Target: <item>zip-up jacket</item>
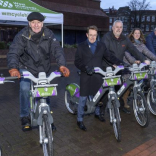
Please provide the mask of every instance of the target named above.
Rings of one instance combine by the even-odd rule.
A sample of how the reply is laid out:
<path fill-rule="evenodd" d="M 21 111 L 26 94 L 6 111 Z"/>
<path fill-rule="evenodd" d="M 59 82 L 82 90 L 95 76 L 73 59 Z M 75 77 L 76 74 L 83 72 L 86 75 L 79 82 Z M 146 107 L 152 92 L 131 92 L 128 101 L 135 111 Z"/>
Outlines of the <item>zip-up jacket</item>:
<path fill-rule="evenodd" d="M 102 42 L 104 42 L 108 50 L 118 58 L 118 59 L 123 60 L 124 54 L 125 56 L 125 51 L 127 51 L 131 53 L 136 59 L 142 61 L 140 62 L 144 62 L 145 58 L 143 54 L 140 53 L 128 38 L 122 34 L 120 36 L 118 40 L 114 35 L 113 32 L 109 32 L 105 34 L 102 39 Z M 104 62 L 104 66 L 108 66 L 109 63 Z"/>
<path fill-rule="evenodd" d="M 45 27 L 42 35 L 38 44 L 36 42 L 32 40 L 29 30 L 29 27 L 25 27 L 16 35 L 9 49 L 9 51 L 7 55 L 8 67 L 10 69 L 14 68 L 19 69 L 26 69 L 32 73 L 34 75 L 38 75 L 39 72 L 44 72 L 48 73 L 50 70 L 51 65 L 50 58 L 51 54 L 54 56 L 58 65 L 59 66 L 63 65 L 64 67 L 66 64 L 63 50 L 59 43 L 55 38 L 53 32 L 49 29 Z"/>

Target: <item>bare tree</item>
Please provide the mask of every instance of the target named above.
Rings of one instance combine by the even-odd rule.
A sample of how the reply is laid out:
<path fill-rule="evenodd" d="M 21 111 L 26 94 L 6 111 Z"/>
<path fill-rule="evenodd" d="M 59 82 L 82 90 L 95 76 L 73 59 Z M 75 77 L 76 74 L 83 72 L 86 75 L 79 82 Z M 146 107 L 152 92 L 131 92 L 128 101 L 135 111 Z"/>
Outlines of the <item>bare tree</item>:
<path fill-rule="evenodd" d="M 140 0 L 131 0 L 128 4 L 131 10 L 131 22 L 135 23 L 134 24 L 134 27 L 139 27 L 139 28 L 141 27 L 141 23 L 143 15 L 144 15 L 143 13 L 150 8 L 150 2 L 146 2 L 146 0 L 138 1 Z"/>

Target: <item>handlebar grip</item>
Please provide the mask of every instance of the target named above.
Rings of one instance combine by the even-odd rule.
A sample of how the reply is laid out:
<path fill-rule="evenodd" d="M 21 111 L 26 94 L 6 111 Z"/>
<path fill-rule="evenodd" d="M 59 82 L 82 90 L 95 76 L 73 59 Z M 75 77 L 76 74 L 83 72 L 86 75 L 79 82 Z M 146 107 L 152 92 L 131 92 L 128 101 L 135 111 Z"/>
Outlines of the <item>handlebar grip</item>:
<path fill-rule="evenodd" d="M 6 81 L 7 80 L 14 80 L 19 78 L 17 77 L 4 77 Z"/>

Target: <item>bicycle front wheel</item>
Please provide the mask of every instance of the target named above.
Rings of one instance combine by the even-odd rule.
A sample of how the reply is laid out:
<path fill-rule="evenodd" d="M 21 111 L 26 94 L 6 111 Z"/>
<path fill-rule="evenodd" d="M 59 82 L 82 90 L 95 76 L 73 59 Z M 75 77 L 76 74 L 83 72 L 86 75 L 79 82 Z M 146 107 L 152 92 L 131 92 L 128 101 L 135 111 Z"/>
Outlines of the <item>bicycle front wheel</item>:
<path fill-rule="evenodd" d="M 148 91 L 147 98 L 147 103 L 149 107 L 150 112 L 154 115 L 156 115 L 156 88 L 154 88 L 153 92 L 151 89 Z"/>
<path fill-rule="evenodd" d="M 51 124 L 49 124 L 48 116 L 47 115 L 43 115 L 43 122 L 42 129 L 42 133 L 43 137 L 42 135 L 43 140 L 42 145 L 44 156 L 53 156 L 53 140 L 52 131 Z"/>
<path fill-rule="evenodd" d="M 133 100 L 133 109 L 135 117 L 140 126 L 145 127 L 147 127 L 149 124 L 149 111 L 147 103 L 143 94 L 139 92 L 137 94 L 137 98 Z"/>
<path fill-rule="evenodd" d="M 115 137 L 119 143 L 121 140 L 121 133 L 120 122 L 120 118 L 119 111 L 116 105 L 115 101 L 112 101 L 112 123 L 114 131 Z"/>

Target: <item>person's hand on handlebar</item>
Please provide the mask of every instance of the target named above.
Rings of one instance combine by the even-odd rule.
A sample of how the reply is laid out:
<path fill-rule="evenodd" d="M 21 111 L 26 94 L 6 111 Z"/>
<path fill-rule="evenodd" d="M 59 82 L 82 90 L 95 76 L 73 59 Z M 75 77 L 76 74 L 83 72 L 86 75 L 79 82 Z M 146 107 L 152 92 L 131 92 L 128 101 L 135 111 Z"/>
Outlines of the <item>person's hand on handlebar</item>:
<path fill-rule="evenodd" d="M 59 71 L 60 69 L 60 73 L 61 71 L 64 77 L 69 77 L 70 73 L 69 69 L 68 68 L 64 66 L 60 66 Z"/>
<path fill-rule="evenodd" d="M 94 72 L 94 68 L 92 67 L 86 66 L 85 68 L 88 75 L 92 75 Z"/>
<path fill-rule="evenodd" d="M 11 76 L 12 77 L 16 77 L 20 78 L 21 77 L 20 73 L 17 69 L 13 68 L 14 69 L 10 69 L 9 72 Z"/>
<path fill-rule="evenodd" d="M 149 60 L 145 60 L 144 63 L 147 63 L 145 64 L 150 65 L 150 61 Z"/>
<path fill-rule="evenodd" d="M 137 59 L 134 63 L 138 64 L 142 63 L 138 60 Z"/>

